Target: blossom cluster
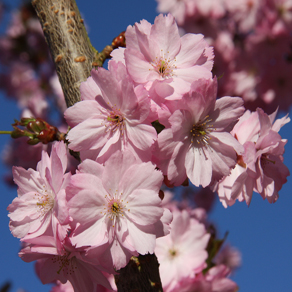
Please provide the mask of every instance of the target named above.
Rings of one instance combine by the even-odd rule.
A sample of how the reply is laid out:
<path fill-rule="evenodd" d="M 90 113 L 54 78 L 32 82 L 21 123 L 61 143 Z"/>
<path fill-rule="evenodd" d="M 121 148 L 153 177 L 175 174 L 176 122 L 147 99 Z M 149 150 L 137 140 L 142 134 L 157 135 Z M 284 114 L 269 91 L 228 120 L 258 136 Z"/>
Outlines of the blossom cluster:
<path fill-rule="evenodd" d="M 200 32 L 204 34 L 210 44 L 214 46 L 215 56 L 215 65 L 214 72 L 217 76 L 221 76 L 219 87 L 219 95 L 240 95 L 244 100 L 247 108 L 254 111 L 258 106 L 271 114 L 278 105 L 284 111 L 292 104 L 292 89 L 289 77 L 292 70 L 291 52 L 292 5 L 290 0 L 241 0 L 237 1 L 227 0 L 210 0 L 206 1 L 194 0 L 158 0 L 158 12 L 173 13 L 181 29 L 188 33 L 195 33 Z"/>
<path fill-rule="evenodd" d="M 67 171 L 68 156 L 65 142 L 57 142 L 53 144 L 50 156 L 44 150 L 35 170 L 13 167 L 14 182 L 18 185 L 18 195 L 8 207 L 11 233 L 22 240 L 23 247 L 19 254 L 24 261 L 37 261 L 37 273 L 43 283 L 57 282 L 53 291 L 93 292 L 115 289 L 112 278 L 118 270 L 126 266 L 131 257 L 155 252 L 160 263 L 160 271 L 164 292 L 185 291 L 237 291 L 237 285 L 227 277 L 234 268 L 220 261 L 213 267 L 207 264 L 208 254 L 208 243 L 212 240 L 208 228 L 205 211 L 201 209 L 180 208 L 161 191 L 164 182 L 168 187 L 191 183 L 204 188 L 208 186 L 218 190 L 219 198 L 225 206 L 233 204 L 236 199 L 250 203 L 253 189 L 271 202 L 275 202 L 289 172 L 283 163 L 284 146 L 287 142 L 277 133 L 290 119 L 286 117 L 276 120 L 276 113 L 269 116 L 259 109 L 255 112 L 245 111 L 243 98 L 226 96 L 217 99 L 218 83 L 212 72 L 214 57 L 213 49 L 201 34 L 186 34 L 181 37 L 174 17 L 170 14 L 164 16 L 160 14 L 152 25 L 145 20 L 128 27 L 125 33 L 127 47 L 114 50 L 107 70 L 103 68 L 93 69 L 90 76 L 80 87 L 81 101 L 66 110 L 64 116 L 70 128 L 66 137 L 69 149 L 80 153 L 81 162 L 75 174 Z"/>
<path fill-rule="evenodd" d="M 247 110 L 233 129 L 232 133 L 245 148 L 244 154 L 238 158 L 238 163 L 229 176 L 221 180 L 217 185 L 219 198 L 223 205 L 226 207 L 234 204 L 235 200 L 244 201 L 249 205 L 254 191 L 260 194 L 264 200 L 266 198 L 271 203 L 276 202 L 279 196 L 278 192 L 286 181 L 289 174 L 288 168 L 284 165 L 283 160 L 284 147 L 287 142 L 287 139 L 282 139 L 278 133 L 281 127 L 291 120 L 286 116 L 275 121 L 276 112 L 269 116 L 264 113 L 262 109 L 257 109 L 257 111 L 252 113 Z"/>

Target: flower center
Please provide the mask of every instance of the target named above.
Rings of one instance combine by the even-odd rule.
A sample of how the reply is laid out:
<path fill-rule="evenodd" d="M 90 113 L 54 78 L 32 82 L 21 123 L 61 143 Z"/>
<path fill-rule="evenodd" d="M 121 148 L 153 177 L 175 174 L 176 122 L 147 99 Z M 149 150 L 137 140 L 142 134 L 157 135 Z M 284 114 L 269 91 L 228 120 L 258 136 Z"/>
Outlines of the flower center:
<path fill-rule="evenodd" d="M 71 253 L 67 251 L 65 255 L 57 255 L 51 258 L 53 264 L 57 263 L 59 264 L 59 268 L 57 272 L 57 274 L 61 274 L 59 273 L 63 270 L 64 273 L 68 275 L 72 275 L 75 271 L 77 268 L 77 266 L 75 260 L 72 260 L 76 257 L 69 258 L 69 257 Z"/>
<path fill-rule="evenodd" d="M 45 186 L 43 186 L 43 192 L 41 193 L 35 193 L 35 199 L 39 201 L 36 204 L 38 207 L 41 214 L 41 216 L 43 216 L 52 209 L 53 209 L 55 203 L 54 196 L 49 192 L 47 190 Z"/>
<path fill-rule="evenodd" d="M 169 255 L 171 259 L 175 258 L 178 254 L 178 251 L 174 248 L 170 249 L 169 249 L 168 253 L 169 251 Z"/>
<path fill-rule="evenodd" d="M 115 223 L 117 219 L 118 220 L 120 216 L 124 216 L 126 211 L 130 212 L 130 209 L 127 209 L 125 202 L 121 199 L 120 198 L 120 197 L 122 194 L 123 193 L 119 194 L 117 190 L 114 195 L 106 195 L 105 198 L 107 202 L 107 203 L 104 208 L 104 212 L 102 212 L 105 216 L 109 217 L 112 222 L 112 227 L 115 227 Z"/>
<path fill-rule="evenodd" d="M 211 118 L 210 120 L 208 114 L 203 120 L 199 120 L 198 123 L 194 124 L 191 130 L 190 129 L 191 135 L 191 143 L 194 144 L 201 144 L 201 146 L 207 145 L 209 140 L 212 138 L 208 135 L 212 132 L 213 129 L 214 131 L 213 125 L 209 124 L 212 120 Z"/>
<path fill-rule="evenodd" d="M 276 161 L 269 159 L 269 155 L 267 154 L 262 154 L 260 160 L 263 171 L 264 170 L 266 166 L 270 164 L 271 163 L 275 165 L 276 163 Z"/>
<path fill-rule="evenodd" d="M 174 63 L 175 63 L 176 59 L 171 60 L 171 59 L 166 56 L 170 53 L 168 51 L 165 57 L 163 50 L 161 50 L 161 56 L 159 57 L 157 57 L 150 63 L 153 67 L 154 71 L 156 71 L 163 79 L 170 78 L 173 76 L 174 76 L 173 70 L 175 70 L 177 68 Z"/>
<path fill-rule="evenodd" d="M 109 131 L 114 132 L 118 130 L 122 133 L 120 134 L 123 135 L 125 128 L 125 120 L 123 116 L 120 111 L 120 109 L 115 109 L 113 106 L 112 110 L 107 112 L 106 117 L 104 120 L 104 122 L 102 123 L 106 128 L 106 132 Z"/>

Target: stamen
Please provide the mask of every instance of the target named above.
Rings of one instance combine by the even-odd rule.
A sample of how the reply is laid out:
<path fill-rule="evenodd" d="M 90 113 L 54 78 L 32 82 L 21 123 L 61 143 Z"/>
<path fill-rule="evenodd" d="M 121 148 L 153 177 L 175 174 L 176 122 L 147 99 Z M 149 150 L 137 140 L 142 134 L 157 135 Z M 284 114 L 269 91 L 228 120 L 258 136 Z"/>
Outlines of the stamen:
<path fill-rule="evenodd" d="M 177 250 L 174 248 L 173 249 L 169 249 L 169 251 L 168 251 L 171 258 L 173 258 L 177 256 L 178 254 Z"/>
<path fill-rule="evenodd" d="M 156 71 L 164 79 L 173 77 L 175 74 L 174 75 L 174 70 L 178 68 L 174 64 L 176 61 L 175 57 L 172 61 L 169 57 L 164 56 L 163 50 L 161 48 L 161 56 L 159 57 L 156 56 L 154 61 L 150 62 L 151 66 L 152 65 L 154 71 Z M 169 50 L 167 53 L 168 56 L 169 52 Z"/>
<path fill-rule="evenodd" d="M 70 274 L 71 275 L 74 273 L 77 268 L 76 262 L 75 261 L 75 257 L 73 257 L 69 259 L 71 253 L 67 251 L 65 255 L 57 255 L 51 258 L 52 262 L 55 263 L 59 263 L 59 269 L 56 274 L 60 274 L 61 270 L 62 271 L 68 275 Z"/>
<path fill-rule="evenodd" d="M 263 168 L 268 164 L 271 163 L 275 165 L 276 161 L 269 159 L 269 155 L 267 154 L 263 154 L 260 159 L 261 160 L 261 164 Z"/>
<path fill-rule="evenodd" d="M 104 125 L 106 129 L 106 132 L 110 131 L 111 132 L 120 131 L 121 135 L 123 135 L 125 130 L 125 121 L 123 116 L 121 112 L 120 113 L 120 109 L 116 108 L 116 105 L 114 105 L 113 107 L 112 105 L 112 110 L 108 111 L 105 112 L 106 117 L 102 123 L 100 124 L 103 125 Z"/>
<path fill-rule="evenodd" d="M 39 209 L 38 212 L 40 212 L 40 216 L 44 216 L 45 215 L 52 209 L 53 209 L 55 203 L 54 196 L 51 192 L 50 190 L 49 192 L 43 184 L 43 191 L 42 189 L 41 193 L 35 193 L 34 197 L 38 202 L 35 204 L 37 205 Z"/>
<path fill-rule="evenodd" d="M 57 274 L 60 274 L 61 271 L 64 267 L 69 265 L 69 261 L 68 258 L 70 254 L 69 252 L 68 254 L 59 258 L 60 264 L 61 262 L 60 268 L 57 272 Z"/>
<path fill-rule="evenodd" d="M 114 194 L 109 194 L 105 196 L 105 198 L 107 202 L 108 203 L 104 205 L 104 211 L 102 212 L 101 213 L 108 217 L 113 223 L 112 227 L 115 227 L 115 223 L 119 218 L 124 216 L 126 211 L 130 212 L 130 209 L 127 209 L 127 207 L 123 200 L 121 199 L 120 198 L 122 194 L 123 193 L 120 194 L 117 189 Z"/>
<path fill-rule="evenodd" d="M 205 146 L 209 144 L 209 140 L 212 138 L 209 135 L 214 129 L 212 124 L 208 124 L 213 120 L 208 118 L 210 117 L 207 115 L 202 121 L 201 119 L 197 122 L 199 123 L 193 124 L 193 126 L 191 130 L 190 129 L 191 137 L 191 143 L 193 144 L 195 143 L 199 145 Z"/>

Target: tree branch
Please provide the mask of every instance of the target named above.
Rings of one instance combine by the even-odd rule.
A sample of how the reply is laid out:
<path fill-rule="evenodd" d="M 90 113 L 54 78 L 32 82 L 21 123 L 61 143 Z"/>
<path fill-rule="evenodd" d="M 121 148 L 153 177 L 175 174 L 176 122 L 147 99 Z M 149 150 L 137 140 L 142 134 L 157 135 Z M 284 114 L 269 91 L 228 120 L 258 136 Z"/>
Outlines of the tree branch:
<path fill-rule="evenodd" d="M 119 274 L 115 276 L 115 279 L 118 290 L 118 292 L 163 292 L 162 286 L 159 274 L 159 265 L 155 254 L 148 254 L 146 255 L 139 255 L 139 257 L 132 257 L 127 266 L 123 268 L 118 271 Z"/>
<path fill-rule="evenodd" d="M 42 26 L 46 40 L 48 44 L 65 97 L 67 108 L 80 100 L 80 91 L 79 89 L 81 82 L 85 81 L 90 75 L 96 52 L 91 44 L 77 6 L 75 0 L 33 0 L 32 2 Z"/>

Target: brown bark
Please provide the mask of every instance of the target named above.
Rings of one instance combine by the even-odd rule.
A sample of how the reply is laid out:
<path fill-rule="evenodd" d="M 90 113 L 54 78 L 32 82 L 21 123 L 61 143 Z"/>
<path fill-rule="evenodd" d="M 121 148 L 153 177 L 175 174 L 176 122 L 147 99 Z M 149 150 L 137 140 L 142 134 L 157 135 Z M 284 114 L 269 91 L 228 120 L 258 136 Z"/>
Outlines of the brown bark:
<path fill-rule="evenodd" d="M 32 3 L 36 11 L 42 26 L 51 54 L 56 66 L 56 70 L 65 96 L 67 107 L 71 106 L 80 100 L 80 84 L 89 77 L 92 66 L 101 66 L 105 58 L 107 58 L 112 48 L 104 50 L 99 54 L 92 46 L 89 39 L 77 6 L 75 0 L 33 0 Z M 133 256 L 127 266 L 121 269 L 116 277 L 118 292 L 157 292 L 162 291 L 161 283 L 158 269 L 159 265 L 155 255 L 141 255 L 137 258 Z"/>
<path fill-rule="evenodd" d="M 79 101 L 80 101 L 80 91 L 79 89 L 81 82 L 86 80 L 90 75 L 95 54 L 95 51 L 90 42 L 76 3 L 74 0 L 33 0 L 32 2 L 42 26 L 46 40 L 48 44 L 51 54 L 56 66 L 56 70 L 65 96 L 66 103 L 68 107 Z"/>

